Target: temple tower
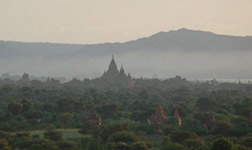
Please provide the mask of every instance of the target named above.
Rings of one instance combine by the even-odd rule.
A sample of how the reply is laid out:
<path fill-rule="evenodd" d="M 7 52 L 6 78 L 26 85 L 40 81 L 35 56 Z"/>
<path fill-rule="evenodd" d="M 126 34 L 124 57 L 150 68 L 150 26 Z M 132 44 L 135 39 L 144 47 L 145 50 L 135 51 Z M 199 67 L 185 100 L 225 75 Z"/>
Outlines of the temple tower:
<path fill-rule="evenodd" d="M 131 76 L 127 76 L 123 67 L 123 65 L 121 65 L 121 68 L 119 72 L 118 69 L 113 55 L 112 54 L 112 59 L 109 65 L 108 70 L 104 72 L 104 73 L 99 80 L 99 83 L 112 87 L 112 86 L 117 87 L 131 87 L 131 88 L 135 87 L 135 82 L 132 78 Z"/>
<path fill-rule="evenodd" d="M 174 113 L 174 117 L 176 117 L 178 122 L 177 121 L 177 125 L 181 126 L 182 124 L 182 120 L 180 116 L 177 108 L 175 108 Z"/>

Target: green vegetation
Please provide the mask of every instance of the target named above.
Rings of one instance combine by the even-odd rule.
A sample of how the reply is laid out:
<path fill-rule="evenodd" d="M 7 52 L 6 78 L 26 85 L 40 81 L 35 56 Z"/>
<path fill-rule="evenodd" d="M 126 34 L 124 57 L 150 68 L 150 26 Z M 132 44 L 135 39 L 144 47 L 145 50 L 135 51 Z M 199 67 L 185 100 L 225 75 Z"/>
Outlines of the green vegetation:
<path fill-rule="evenodd" d="M 80 133 L 79 134 L 79 129 L 57 129 L 56 131 L 60 132 L 61 133 L 62 133 L 63 138 L 69 140 L 81 139 L 82 138 L 87 136 L 85 135 L 84 135 Z M 31 136 L 36 136 L 43 137 L 44 135 L 45 130 L 31 130 L 33 131 L 28 131 L 28 134 L 29 132 Z"/>
<path fill-rule="evenodd" d="M 252 84 L 220 83 L 215 81 L 207 82 L 190 82 L 179 77 L 174 78 L 165 80 L 149 79 L 136 79 L 137 87 L 133 88 L 118 88 L 114 86 L 100 86 L 90 83 L 95 83 L 97 79 L 80 81 L 75 79 L 67 83 L 62 84 L 56 81 L 36 84 L 39 82 L 32 81 L 28 83 L 16 83 L 13 81 L 0 80 L 0 150 L 12 150 L 16 149 L 25 150 L 137 150 L 248 150 L 252 149 Z M 158 106 L 162 106 L 162 110 L 156 114 Z M 160 117 L 164 119 L 159 122 Z"/>

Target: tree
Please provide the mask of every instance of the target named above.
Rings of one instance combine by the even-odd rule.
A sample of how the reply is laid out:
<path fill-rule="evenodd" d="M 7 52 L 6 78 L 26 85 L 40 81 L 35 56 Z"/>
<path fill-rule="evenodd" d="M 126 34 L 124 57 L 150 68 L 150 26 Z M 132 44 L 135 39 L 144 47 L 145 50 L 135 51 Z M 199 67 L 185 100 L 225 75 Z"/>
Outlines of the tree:
<path fill-rule="evenodd" d="M 252 145 L 252 136 L 246 136 L 248 137 L 243 137 L 240 142 L 240 144 L 245 145 L 243 146 L 250 147 L 251 149 Z"/>
<path fill-rule="evenodd" d="M 22 99 L 24 100 L 21 100 L 22 106 L 23 104 L 23 108 L 22 112 L 26 112 L 30 110 L 32 105 L 32 103 L 26 99 Z"/>
<path fill-rule="evenodd" d="M 47 139 L 43 139 L 37 138 L 39 139 L 35 139 L 30 143 L 30 147 L 29 150 L 58 150 L 57 146 L 51 141 Z"/>
<path fill-rule="evenodd" d="M 147 110 L 144 111 L 138 110 L 136 111 L 131 114 L 131 118 L 136 121 L 146 122 L 149 117 L 150 117 L 151 113 L 150 111 L 145 111 Z"/>
<path fill-rule="evenodd" d="M 207 123 L 212 123 L 213 122 L 215 118 L 213 114 L 209 112 L 199 112 L 195 114 L 194 113 L 194 118 L 198 120 L 202 123 L 204 124 Z"/>
<path fill-rule="evenodd" d="M 148 150 L 149 149 L 147 145 L 143 142 L 135 142 L 137 143 L 133 143 L 131 146 L 131 150 Z"/>
<path fill-rule="evenodd" d="M 61 142 L 57 142 L 57 145 L 60 150 L 77 150 L 78 148 L 76 144 L 77 143 L 66 141 L 59 141 Z"/>
<path fill-rule="evenodd" d="M 234 146 L 232 142 L 226 138 L 224 137 L 219 137 L 215 139 L 214 139 L 212 143 L 211 150 L 234 150 Z"/>
<path fill-rule="evenodd" d="M 125 131 L 129 130 L 128 129 L 128 125 L 126 124 L 115 124 L 111 125 L 103 125 L 98 128 L 98 129 L 93 132 L 94 137 L 96 138 L 100 138 L 104 141 L 108 141 L 106 140 L 112 135 L 118 132 Z"/>
<path fill-rule="evenodd" d="M 116 143 L 115 146 L 116 147 L 111 147 L 115 150 L 131 150 L 131 149 L 130 145 L 127 144 L 123 142 L 118 142 L 120 143 Z"/>
<path fill-rule="evenodd" d="M 202 111 L 206 111 L 213 110 L 215 107 L 216 109 L 217 104 L 216 101 L 212 100 L 208 98 L 200 98 L 197 102 L 196 107 L 198 107 L 198 109 Z"/>
<path fill-rule="evenodd" d="M 174 126 L 168 125 L 167 126 L 163 126 L 163 129 L 162 129 L 165 135 L 169 135 L 176 130 L 177 130 Z"/>
<path fill-rule="evenodd" d="M 244 147 L 246 146 L 236 144 L 235 146 L 235 150 L 252 150 L 248 147 Z"/>
<path fill-rule="evenodd" d="M 115 104 L 106 104 L 102 106 L 102 107 L 97 109 L 100 114 L 102 114 L 103 117 L 107 117 L 107 116 L 111 117 L 119 110 L 120 106 L 121 105 L 117 104 L 113 103 Z"/>
<path fill-rule="evenodd" d="M 102 141 L 98 138 L 94 138 L 87 136 L 82 138 L 80 143 L 83 150 L 103 150 L 104 148 L 102 144 Z"/>
<path fill-rule="evenodd" d="M 171 143 L 169 142 L 165 144 L 161 147 L 161 150 L 188 150 L 181 144 L 175 143 Z"/>
<path fill-rule="evenodd" d="M 84 124 L 83 124 L 80 130 L 78 130 L 79 133 L 84 134 L 91 134 L 94 129 L 96 129 L 96 126 L 94 126 L 88 123 Z"/>
<path fill-rule="evenodd" d="M 93 139 L 87 144 L 87 148 L 85 149 L 90 150 L 104 150 L 105 148 L 102 144 L 101 140 L 99 139 Z"/>
<path fill-rule="evenodd" d="M 143 101 L 144 99 L 145 101 L 149 99 L 150 95 L 149 96 L 149 91 L 146 89 L 141 90 L 139 93 L 139 95 Z"/>
<path fill-rule="evenodd" d="M 188 139 L 183 141 L 183 145 L 186 147 L 187 147 L 188 150 L 195 150 L 200 147 L 201 147 L 205 146 L 203 145 L 203 141 L 199 138 L 195 139 Z"/>
<path fill-rule="evenodd" d="M 0 150 L 11 150 L 11 148 L 8 144 L 8 141 L 4 140 L 5 139 L 0 139 Z"/>
<path fill-rule="evenodd" d="M 108 141 L 118 143 L 118 142 L 131 143 L 137 142 L 139 140 L 137 136 L 136 137 L 135 133 L 126 131 L 121 131 L 123 132 L 118 132 L 113 135 L 110 137 L 109 137 Z"/>
<path fill-rule="evenodd" d="M 85 107 L 83 102 L 78 101 L 74 103 L 74 111 L 77 113 L 81 113 L 85 111 Z"/>
<path fill-rule="evenodd" d="M 73 112 L 74 111 L 74 107 L 75 101 L 70 99 L 63 99 L 58 101 L 57 102 L 58 110 L 61 112 Z"/>
<path fill-rule="evenodd" d="M 11 102 L 10 104 L 9 102 L 8 109 L 13 115 L 17 115 L 21 113 L 23 108 L 23 105 L 21 103 L 15 102 Z"/>
<path fill-rule="evenodd" d="M 226 134 L 229 130 L 231 128 L 231 124 L 229 122 L 218 120 L 219 121 L 215 121 L 214 124 L 214 130 L 213 128 L 214 131 L 213 132 L 217 134 Z"/>
<path fill-rule="evenodd" d="M 51 112 L 55 112 L 56 109 L 55 106 L 50 103 L 44 103 L 46 104 L 42 104 L 42 110 L 44 111 Z"/>
<path fill-rule="evenodd" d="M 41 111 L 36 110 L 32 110 L 28 112 L 26 112 L 23 114 L 26 119 L 40 119 L 43 115 Z"/>
<path fill-rule="evenodd" d="M 45 138 L 49 139 L 53 141 L 62 141 L 63 139 L 62 133 L 58 131 L 57 131 L 53 128 L 52 127 L 48 127 L 46 131 L 44 133 Z"/>
<path fill-rule="evenodd" d="M 73 114 L 69 113 L 61 113 L 60 117 L 60 121 L 64 124 L 62 125 L 68 125 L 70 122 L 71 124 L 71 122 L 73 119 Z"/>
<path fill-rule="evenodd" d="M 192 139 L 197 139 L 199 138 L 198 135 L 192 132 L 188 131 L 185 131 L 181 130 L 183 131 L 178 131 L 172 132 L 170 136 L 171 142 L 179 143 L 183 143 L 185 140 Z"/>

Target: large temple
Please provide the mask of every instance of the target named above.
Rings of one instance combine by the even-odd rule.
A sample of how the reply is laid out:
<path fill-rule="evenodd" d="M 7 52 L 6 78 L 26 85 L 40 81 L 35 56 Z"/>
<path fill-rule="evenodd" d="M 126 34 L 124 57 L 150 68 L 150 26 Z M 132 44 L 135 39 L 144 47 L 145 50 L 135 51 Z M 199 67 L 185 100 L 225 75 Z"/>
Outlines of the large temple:
<path fill-rule="evenodd" d="M 112 54 L 112 59 L 110 63 L 109 67 L 107 71 L 104 71 L 104 73 L 99 80 L 100 84 L 103 84 L 109 86 L 123 87 L 127 87 L 134 88 L 136 85 L 135 81 L 133 79 L 130 74 L 131 73 L 126 74 L 124 70 L 123 65 L 122 65 L 120 70 L 118 70 L 115 60 L 113 55 Z"/>

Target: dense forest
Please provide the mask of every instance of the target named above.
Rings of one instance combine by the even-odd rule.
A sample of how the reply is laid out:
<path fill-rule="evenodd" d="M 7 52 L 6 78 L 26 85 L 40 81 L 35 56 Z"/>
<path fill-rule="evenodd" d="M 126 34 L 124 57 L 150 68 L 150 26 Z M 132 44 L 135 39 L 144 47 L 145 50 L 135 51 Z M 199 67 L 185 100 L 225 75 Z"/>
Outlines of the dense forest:
<path fill-rule="evenodd" d="M 45 82 L 34 80 L 30 81 L 28 75 L 25 73 L 21 80 L 17 81 L 6 79 L 0 80 L 0 150 L 7 150 L 17 149 L 22 150 L 248 150 L 252 149 L 252 83 L 229 83 L 219 82 L 215 80 L 202 82 L 192 82 L 178 76 L 176 77 L 164 80 L 154 79 L 135 79 L 138 88 L 123 87 L 100 85 L 98 79 L 91 80 L 87 79 L 82 81 L 75 79 L 65 83 L 61 83 L 54 79 L 49 79 Z"/>

